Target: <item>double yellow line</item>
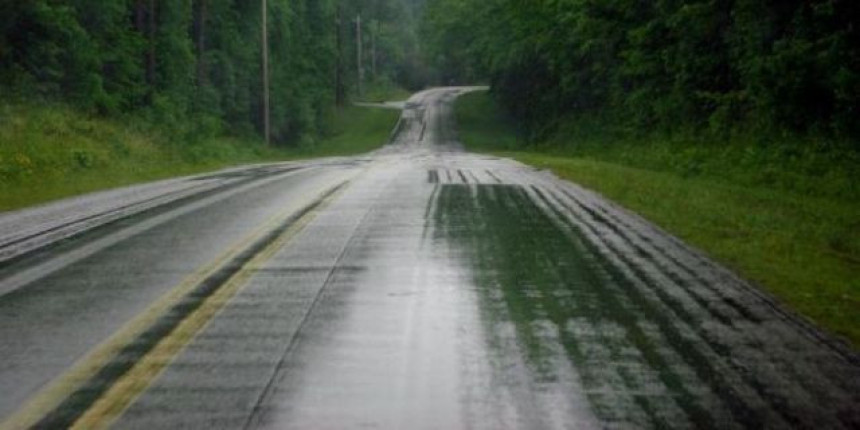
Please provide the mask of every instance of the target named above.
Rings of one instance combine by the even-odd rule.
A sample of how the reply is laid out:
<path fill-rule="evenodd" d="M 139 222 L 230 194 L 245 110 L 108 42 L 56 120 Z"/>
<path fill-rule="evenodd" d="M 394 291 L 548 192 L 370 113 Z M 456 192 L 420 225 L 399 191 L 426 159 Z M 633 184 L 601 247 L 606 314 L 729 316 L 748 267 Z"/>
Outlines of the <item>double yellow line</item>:
<path fill-rule="evenodd" d="M 79 361 L 69 370 L 32 398 L 16 413 L 0 425 L 0 429 L 26 429 L 37 425 L 89 382 L 125 348 L 163 318 L 167 313 L 201 285 L 276 231 L 287 226 L 271 242 L 267 244 L 213 292 L 128 370 L 119 377 L 104 393 L 77 416 L 72 428 L 95 429 L 108 427 L 135 400 L 193 338 L 248 281 L 256 269 L 269 259 L 307 225 L 326 206 L 335 199 L 347 181 L 343 181 L 325 191 L 320 198 L 302 207 L 295 205 L 269 219 L 250 235 L 234 244 L 216 259 L 191 275 Z"/>

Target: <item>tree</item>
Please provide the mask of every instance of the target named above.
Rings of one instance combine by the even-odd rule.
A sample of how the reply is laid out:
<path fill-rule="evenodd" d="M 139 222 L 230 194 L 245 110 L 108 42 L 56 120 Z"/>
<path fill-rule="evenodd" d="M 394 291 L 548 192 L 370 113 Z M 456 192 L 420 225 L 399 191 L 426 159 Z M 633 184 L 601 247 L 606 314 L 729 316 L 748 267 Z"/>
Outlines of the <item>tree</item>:
<path fill-rule="evenodd" d="M 265 134 L 260 60 L 262 23 L 261 2 L 226 0 L 33 0 L 22 2 L 4 2 L 0 7 L 0 71 L 8 91 L 34 93 L 106 115 L 140 114 L 160 124 L 210 134 L 223 129 L 236 134 Z M 292 144 L 311 140 L 325 129 L 327 114 L 336 102 L 343 104 L 357 83 L 354 32 L 349 31 L 350 19 L 361 11 L 367 18 L 363 33 L 369 38 L 362 41 L 372 48 L 362 57 L 379 79 L 404 80 L 409 56 L 417 58 L 412 16 L 407 12 L 415 9 L 415 0 L 268 0 L 270 57 L 272 137 L 277 144 Z"/>
<path fill-rule="evenodd" d="M 495 94 L 537 137 L 563 116 L 596 116 L 607 118 L 622 128 L 645 131 L 690 129 L 724 133 L 743 128 L 801 133 L 816 132 L 844 138 L 858 137 L 857 111 L 860 98 L 857 25 L 860 20 L 856 3 L 846 0 L 783 1 L 737 0 L 661 0 L 650 2 L 631 0 L 428 0 L 422 26 L 431 60 L 442 70 L 443 82 L 490 80 Z"/>

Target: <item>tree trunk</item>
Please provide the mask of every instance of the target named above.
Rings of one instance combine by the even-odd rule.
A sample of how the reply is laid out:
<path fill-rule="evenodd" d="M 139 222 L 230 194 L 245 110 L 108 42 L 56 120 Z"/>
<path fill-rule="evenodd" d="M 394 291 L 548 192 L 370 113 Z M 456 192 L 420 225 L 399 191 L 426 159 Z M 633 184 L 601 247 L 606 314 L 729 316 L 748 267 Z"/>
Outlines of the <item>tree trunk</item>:
<path fill-rule="evenodd" d="M 336 106 L 344 106 L 345 102 L 344 70 L 343 57 L 343 40 L 342 17 L 342 6 L 339 1 L 336 11 L 336 36 L 336 55 L 335 78 L 335 100 Z"/>
<path fill-rule="evenodd" d="M 356 17 L 356 42 L 357 46 L 356 50 L 357 62 L 357 82 L 358 80 L 357 90 L 359 97 L 363 97 L 363 80 L 364 76 L 362 60 L 363 59 L 362 44 L 362 37 L 361 16 L 359 13 Z"/>
<path fill-rule="evenodd" d="M 377 48 L 376 46 L 379 29 L 380 28 L 378 19 L 377 21 L 376 19 L 374 28 L 372 34 L 371 45 L 372 43 L 371 52 L 371 71 L 373 80 L 376 80 L 377 76 Z"/>
<path fill-rule="evenodd" d="M 196 5 L 196 11 L 194 23 L 195 37 L 195 41 L 197 53 L 197 83 L 198 87 L 202 87 L 206 85 L 207 81 L 207 67 L 205 59 L 206 41 L 207 0 L 197 0 Z"/>
<path fill-rule="evenodd" d="M 156 74 L 157 32 L 157 0 L 148 0 L 147 17 L 147 23 L 148 49 L 146 63 L 146 79 L 151 88 L 155 88 Z"/>
<path fill-rule="evenodd" d="M 144 66 L 144 77 L 147 88 L 146 97 L 150 103 L 155 84 L 156 48 L 156 0 L 136 0 L 134 4 L 134 13 L 133 17 L 135 30 L 146 40 L 146 48 L 142 56 L 141 60 Z"/>
<path fill-rule="evenodd" d="M 147 0 L 136 0 L 134 8 L 134 22 L 135 30 L 143 35 L 147 34 L 147 30 L 146 26 L 147 20 L 146 18 Z"/>

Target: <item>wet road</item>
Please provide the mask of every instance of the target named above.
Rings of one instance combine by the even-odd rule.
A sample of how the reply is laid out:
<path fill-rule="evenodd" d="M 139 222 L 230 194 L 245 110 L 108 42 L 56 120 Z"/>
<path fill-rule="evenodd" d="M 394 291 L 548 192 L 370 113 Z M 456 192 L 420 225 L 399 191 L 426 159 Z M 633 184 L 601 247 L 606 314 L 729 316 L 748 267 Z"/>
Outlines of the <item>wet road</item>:
<path fill-rule="evenodd" d="M 433 428 L 860 428 L 860 364 L 856 356 L 725 270 L 643 220 L 578 187 L 513 162 L 460 152 L 449 109 L 460 89 L 437 89 L 413 96 L 389 145 L 369 156 L 250 168 L 154 186 L 133 192 L 64 203 L 61 210 L 11 214 L 0 219 L 0 381 L 0 413 L 4 428 L 275 428 Z"/>

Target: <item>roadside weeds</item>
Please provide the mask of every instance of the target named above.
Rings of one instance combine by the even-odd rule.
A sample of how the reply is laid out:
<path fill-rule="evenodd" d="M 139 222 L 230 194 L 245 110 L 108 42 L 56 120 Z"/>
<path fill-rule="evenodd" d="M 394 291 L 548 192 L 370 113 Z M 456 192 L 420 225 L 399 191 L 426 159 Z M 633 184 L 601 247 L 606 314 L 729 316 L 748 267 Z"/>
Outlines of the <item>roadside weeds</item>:
<path fill-rule="evenodd" d="M 550 170 L 560 177 L 594 190 L 640 215 L 706 253 L 760 286 L 790 308 L 834 334 L 844 338 L 856 349 L 860 344 L 860 223 L 860 202 L 832 195 L 809 195 L 763 184 L 756 186 L 724 179 L 681 175 L 671 170 L 649 169 L 628 165 L 616 159 L 602 159 L 600 151 L 592 149 L 588 156 L 561 155 L 538 149 L 520 149 L 514 129 L 509 125 L 485 94 L 464 97 L 465 103 L 458 103 L 457 118 L 461 138 L 467 149 L 512 158 L 529 165 Z"/>

